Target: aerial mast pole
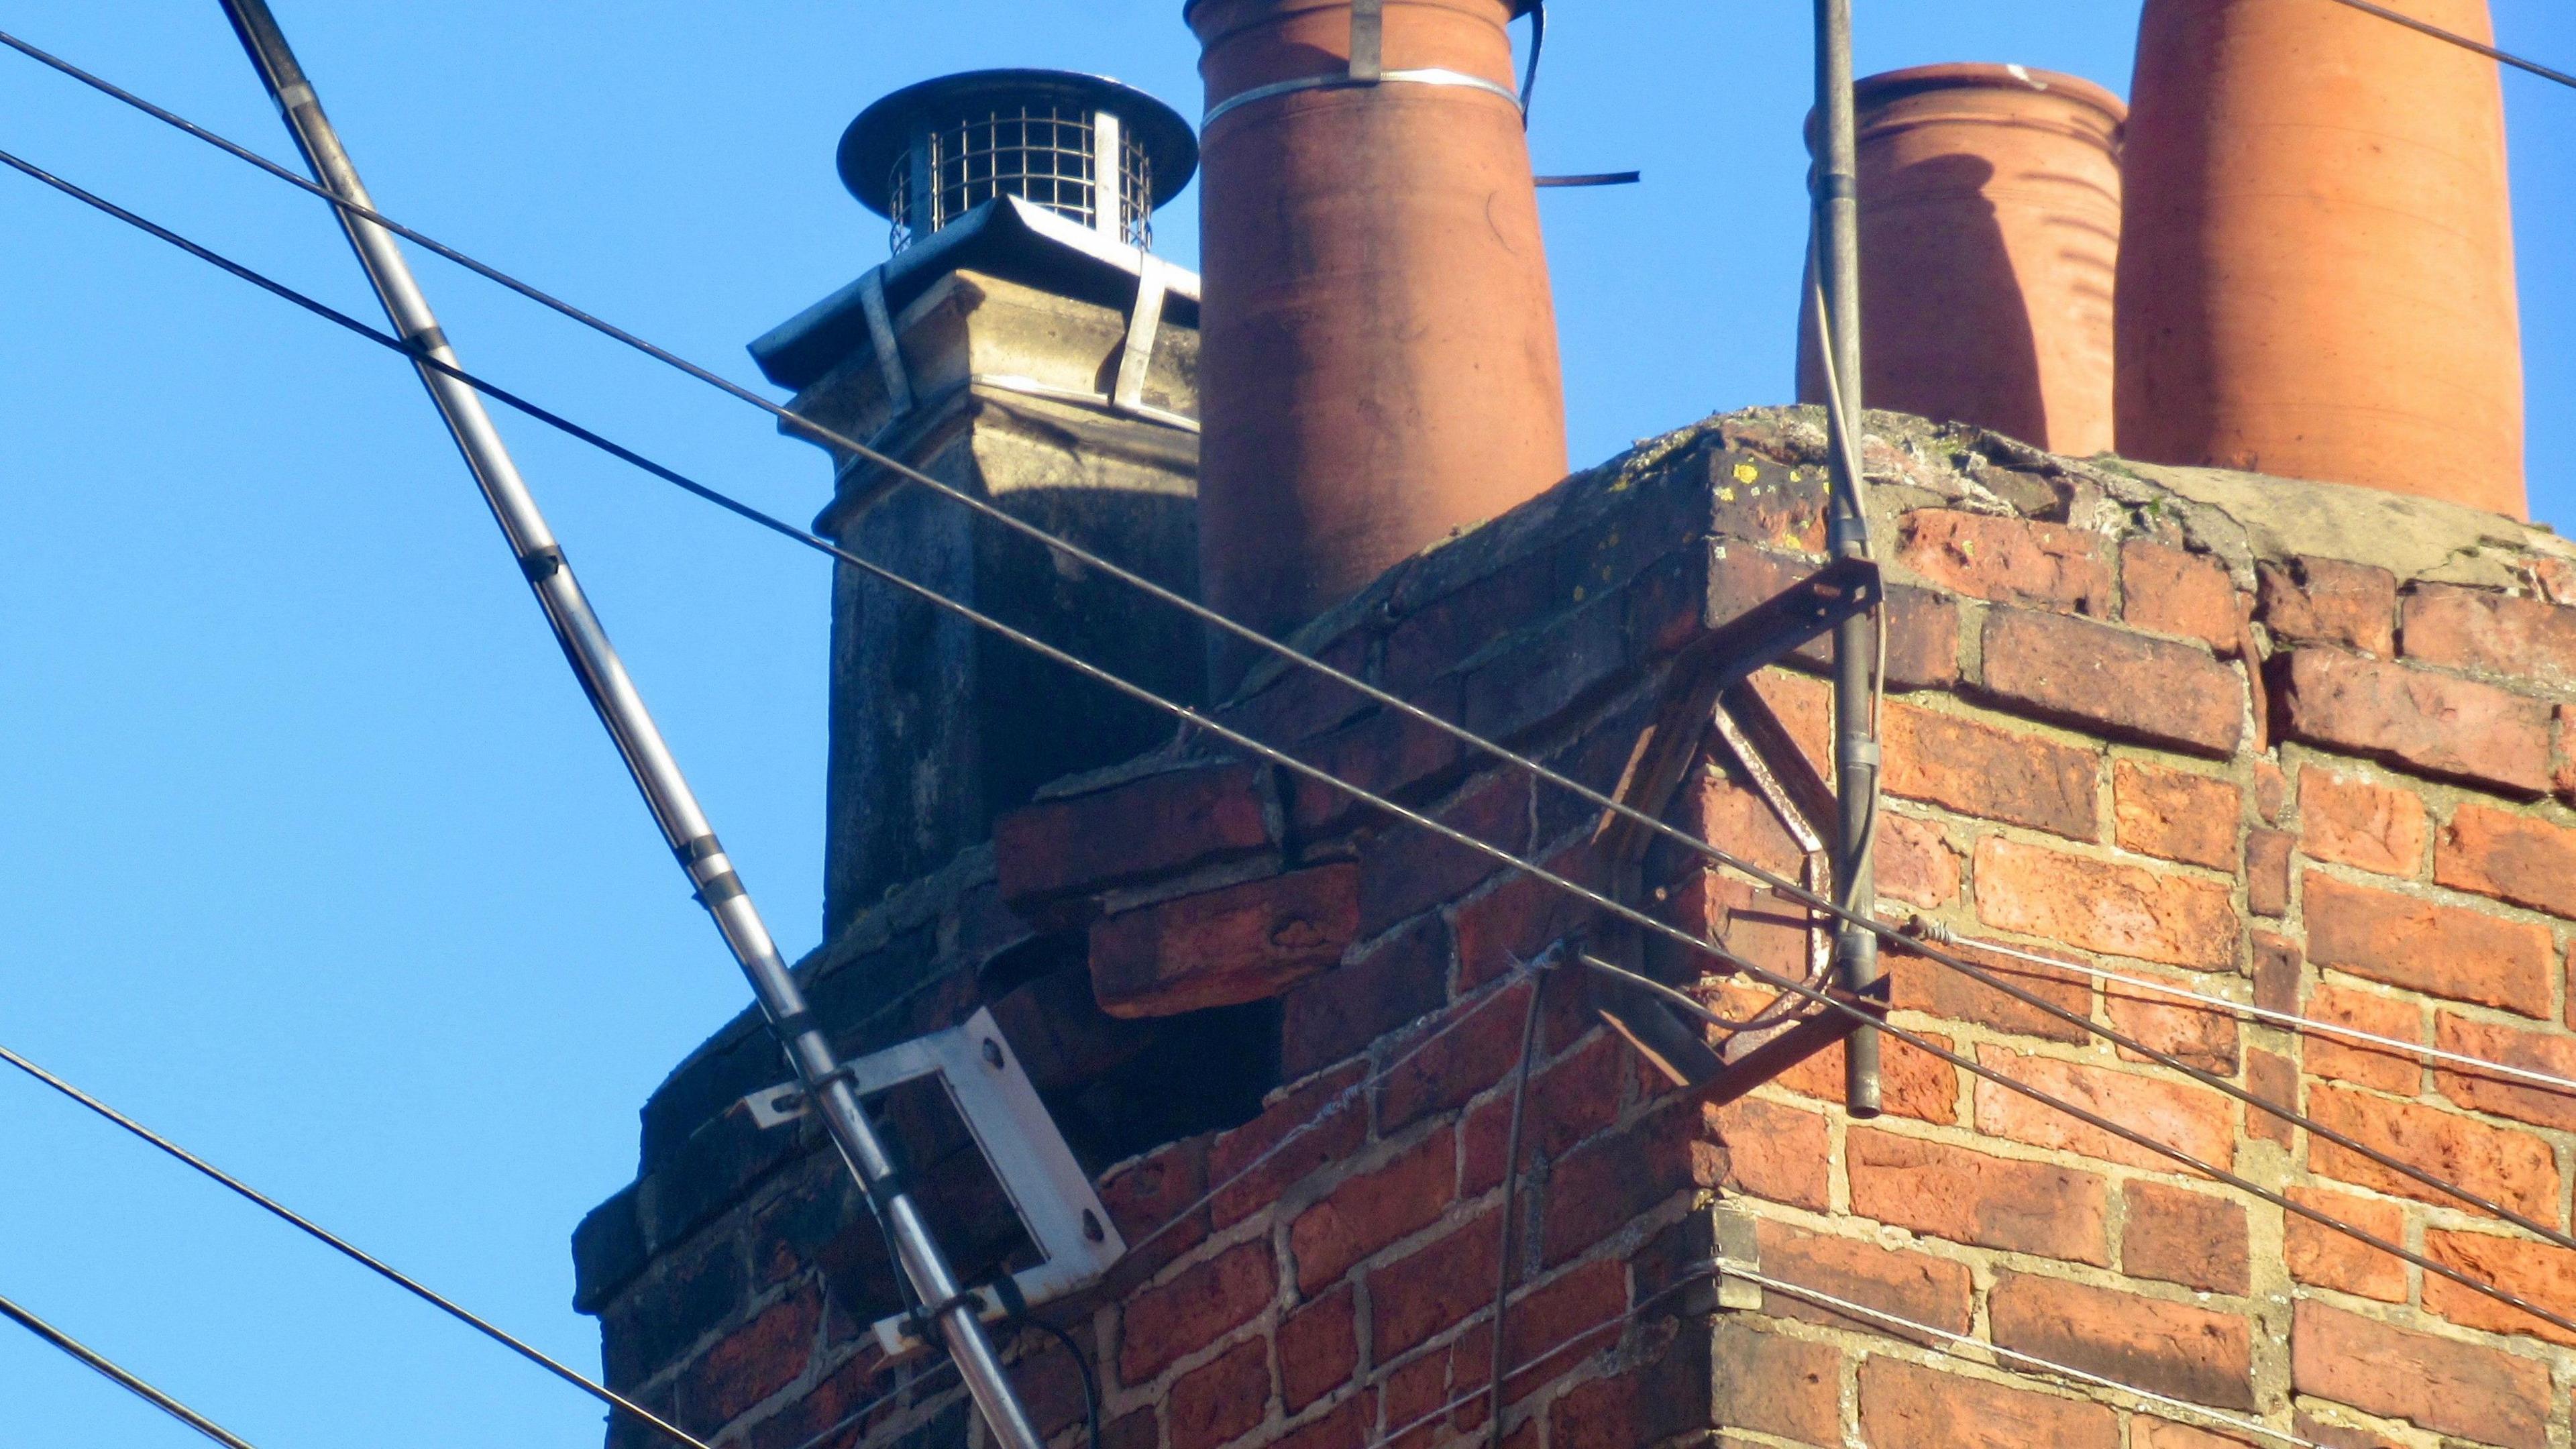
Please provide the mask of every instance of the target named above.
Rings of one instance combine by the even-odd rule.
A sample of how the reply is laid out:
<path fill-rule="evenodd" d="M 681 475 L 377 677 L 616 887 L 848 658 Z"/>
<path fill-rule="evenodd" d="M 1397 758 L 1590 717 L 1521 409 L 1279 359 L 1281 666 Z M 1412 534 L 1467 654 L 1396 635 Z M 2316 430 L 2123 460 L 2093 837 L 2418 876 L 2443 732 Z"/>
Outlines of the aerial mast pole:
<path fill-rule="evenodd" d="M 962 1290 L 795 981 L 475 392 L 450 373 L 415 364 L 566 656 L 701 902 L 733 954 L 833 1142 L 890 1232 L 901 1270 L 919 1297 L 1001 1449 L 1043 1449 L 976 1315 L 975 1299 Z M 338 217 L 398 336 L 441 364 L 460 366 L 391 234 L 348 208 L 374 206 L 264 0 L 220 1 L 317 180 L 339 200 Z"/>

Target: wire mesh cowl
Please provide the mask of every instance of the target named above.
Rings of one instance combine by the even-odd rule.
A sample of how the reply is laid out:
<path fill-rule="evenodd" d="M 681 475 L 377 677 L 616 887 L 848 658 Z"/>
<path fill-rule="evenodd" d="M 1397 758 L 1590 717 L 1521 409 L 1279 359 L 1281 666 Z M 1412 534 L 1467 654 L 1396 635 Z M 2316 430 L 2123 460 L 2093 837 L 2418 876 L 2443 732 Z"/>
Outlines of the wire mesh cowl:
<path fill-rule="evenodd" d="M 910 149 L 890 166 L 888 180 L 891 248 L 897 252 L 997 196 L 1014 196 L 1048 209 L 1087 228 L 1100 229 L 1100 195 L 1095 112 L 1069 104 L 1042 102 L 985 108 L 952 123 L 916 132 Z M 1150 247 L 1153 182 L 1151 155 L 1133 134 L 1121 126 L 1118 137 L 1116 221 L 1121 239 L 1140 248 Z M 928 177 L 927 196 L 915 199 L 915 175 Z"/>

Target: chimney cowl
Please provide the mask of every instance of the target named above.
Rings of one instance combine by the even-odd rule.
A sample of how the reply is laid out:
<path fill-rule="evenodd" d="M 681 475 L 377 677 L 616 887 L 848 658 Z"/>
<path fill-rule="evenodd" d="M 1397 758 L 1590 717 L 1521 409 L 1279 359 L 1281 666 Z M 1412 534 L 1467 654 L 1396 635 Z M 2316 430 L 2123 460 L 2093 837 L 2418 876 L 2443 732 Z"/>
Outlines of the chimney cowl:
<path fill-rule="evenodd" d="M 837 150 L 837 168 L 844 185 L 863 205 L 892 222 L 892 250 L 899 251 L 998 196 L 1018 196 L 1128 245 L 1149 246 L 1151 213 L 1181 192 L 1197 169 L 1198 149 L 1192 126 L 1177 111 L 1142 91 L 1108 77 L 1048 69 L 1014 68 L 963 72 L 916 83 L 889 94 L 865 108 L 844 131 Z M 1116 205 L 1104 208 L 1099 201 L 1100 157 L 1115 151 Z"/>

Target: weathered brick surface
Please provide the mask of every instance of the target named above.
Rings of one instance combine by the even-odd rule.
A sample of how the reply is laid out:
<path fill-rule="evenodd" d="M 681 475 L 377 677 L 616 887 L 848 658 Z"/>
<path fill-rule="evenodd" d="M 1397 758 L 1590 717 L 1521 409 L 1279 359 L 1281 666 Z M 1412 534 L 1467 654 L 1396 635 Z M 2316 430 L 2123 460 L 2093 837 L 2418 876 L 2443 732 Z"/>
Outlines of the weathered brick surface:
<path fill-rule="evenodd" d="M 2009 706 L 2103 730 L 2116 735 L 2216 755 L 2232 753 L 2243 734 L 2244 678 L 2234 666 L 2216 660 L 2202 647 L 2080 619 L 1998 606 L 1989 612 L 1982 634 L 1983 688 Z"/>
<path fill-rule="evenodd" d="M 2562 1032 L 2529 1030 L 2446 1011 L 2437 1016 L 2434 1044 L 2446 1051 L 2576 1083 L 2576 1039 Z M 2479 1111 L 2560 1130 L 2576 1130 L 2576 1089 L 2490 1071 L 2435 1065 L 2435 1088 L 2450 1100 Z"/>
<path fill-rule="evenodd" d="M 1976 1053 L 1981 1064 L 2020 1084 L 2217 1167 L 2231 1166 L 2235 1151 L 2235 1103 L 2204 1086 L 1985 1045 Z M 2162 1170 L 2174 1170 L 2172 1159 L 1983 1077 L 1974 1090 L 1976 1124 L 1981 1131 L 2036 1146 L 2069 1150 L 2086 1156 Z"/>
<path fill-rule="evenodd" d="M 2244 1206 L 2225 1197 L 2134 1179 L 2123 1186 L 2122 1267 L 2126 1274 L 2182 1284 L 2212 1292 L 2243 1295 L 2252 1282 L 2249 1228 Z"/>
<path fill-rule="evenodd" d="M 2555 955 L 2548 930 L 2534 923 L 2511 920 L 2410 895 L 2359 886 L 2313 872 L 2304 878 L 2303 911 L 2308 927 L 2308 955 L 2314 963 L 2406 988 L 2546 1019 L 2551 1013 L 2551 979 Z"/>
<path fill-rule="evenodd" d="M 1277 1264 L 1266 1240 L 1239 1244 L 1133 1295 L 1123 1312 L 1117 1359 L 1118 1378 L 1129 1384 L 1147 1383 L 1172 1363 L 1216 1340 L 1221 1334 L 1251 1320 L 1271 1305 L 1277 1293 Z"/>
<path fill-rule="evenodd" d="M 2551 1399 L 2547 1366 L 2493 1349 L 2402 1329 L 2353 1312 L 2309 1300 L 2296 1306 L 2292 1339 L 2292 1381 L 2297 1390 L 2383 1416 L 2407 1420 L 2426 1429 L 2512 1449 L 2542 1449 Z"/>
<path fill-rule="evenodd" d="M 1938 510 L 1922 510 L 1905 515 L 1898 555 L 1899 561 L 1923 576 L 1971 597 L 2017 603 L 2029 603 L 2096 614 L 2107 612 L 2110 578 L 2099 536 L 2057 524 Z"/>
<path fill-rule="evenodd" d="M 1764 1222 L 1758 1236 L 1764 1273 L 1886 1313 L 1953 1333 L 1966 1333 L 1973 1315 L 1973 1285 L 1966 1265 L 1863 1240 L 1808 1232 L 1780 1223 Z M 1874 1332 L 1889 1331 L 1878 1321 L 1803 1302 L 1781 1293 L 1770 1302 L 1768 1310 L 1779 1315 Z"/>
<path fill-rule="evenodd" d="M 2105 1265 L 2109 1264 L 2109 1188 L 2101 1176 L 2059 1165 L 2008 1158 L 1872 1129 L 1854 1128 L 1847 1142 L 1853 1212 L 1957 1242 Z"/>
<path fill-rule="evenodd" d="M 2399 1095 L 2413 1096 L 2423 1081 L 2422 1059 L 2396 1050 L 2320 1032 L 2312 1034 L 2306 1045 L 2305 1064 L 2310 1075 L 2356 1083 Z M 2310 997 L 2305 1014 L 2312 1019 L 2399 1041 L 2422 1040 L 2422 1008 L 2419 1002 L 2403 997 L 2329 982 Z"/>
<path fill-rule="evenodd" d="M 1840 1379 L 1842 1355 L 1832 1347 L 1793 1339 L 1741 1325 L 1729 1324 L 1720 1327 L 1714 1349 L 1717 1416 L 1723 1425 L 1820 1445 L 1837 1443 L 1841 1438 Z"/>
<path fill-rule="evenodd" d="M 2471 803 L 2460 806 L 2439 833 L 2434 858 L 2434 879 L 2440 884 L 2568 917 L 2576 917 L 2576 831 L 2525 815 Z"/>
<path fill-rule="evenodd" d="M 2411 790 L 2389 787 L 2311 766 L 2300 771 L 2300 806 L 2302 818 L 2302 848 L 2311 858 L 2336 862 L 2387 875 L 2413 877 L 2420 872 L 2430 834 L 2428 815 L 2422 797 Z"/>
<path fill-rule="evenodd" d="M 2206 970 L 2232 968 L 2237 954 L 2238 921 L 2227 884 L 1988 836 L 1977 847 L 1974 866 L 1979 919 L 1992 928 L 2048 938 L 2079 948 Z"/>
<path fill-rule="evenodd" d="M 2279 919 L 2288 913 L 2291 891 L 2291 872 L 2295 841 L 2289 832 L 2260 828 L 2248 831 L 2244 849 L 2244 873 L 2247 909 L 2256 916 Z"/>
<path fill-rule="evenodd" d="M 1171 1449 L 1207 1449 L 1231 1441 L 1258 1425 L 1267 1414 L 1270 1389 L 1269 1346 L 1256 1338 L 1245 1342 L 1177 1378 L 1169 1391 L 1167 1436 Z"/>
<path fill-rule="evenodd" d="M 2537 1307 L 2565 1319 L 2576 1319 L 2576 1252 L 2556 1245 L 2493 1234 L 2434 1229 L 2426 1232 L 2425 1253 L 2433 1261 L 2487 1283 L 2498 1285 Z M 2454 1322 L 2498 1333 L 2535 1336 L 2563 1344 L 2576 1344 L 2576 1334 L 2539 1316 L 2508 1306 L 2443 1276 L 2427 1272 L 2424 1278 L 2424 1306 Z"/>
<path fill-rule="evenodd" d="M 1043 801 L 1003 816 L 995 825 L 996 860 L 1005 899 L 1016 904 L 1111 888 L 1197 864 L 1237 858 L 1264 850 L 1271 842 L 1258 782 L 1261 768 L 1248 764 L 1228 764 L 1159 772 L 1112 789 Z"/>
<path fill-rule="evenodd" d="M 1360 1355 L 1356 1311 L 1356 1290 L 1346 1283 L 1282 1318 L 1274 1338 L 1284 1408 L 1293 1415 L 1350 1379 L 1357 1369 Z"/>
<path fill-rule="evenodd" d="M 2257 616 L 2280 641 L 2341 644 L 2384 659 L 2395 654 L 2394 631 L 2397 597 L 2395 576 L 2385 569 L 2324 558 L 2300 557 L 2260 565 Z"/>
<path fill-rule="evenodd" d="M 1301 1293 L 1311 1294 L 1340 1277 L 1350 1266 L 1410 1233 L 1439 1221 L 1452 1199 L 1456 1174 L 1456 1152 L 1452 1132 L 1444 1126 L 1379 1166 L 1345 1179 L 1328 1195 L 1296 1216 L 1290 1223 L 1288 1243 Z"/>
<path fill-rule="evenodd" d="M 1884 788 L 1890 793 L 1969 814 L 2089 840 L 2097 835 L 2096 751 L 2061 743 L 2028 731 L 2006 729 L 1977 720 L 1890 701 L 1883 716 Z"/>
<path fill-rule="evenodd" d="M 2576 685 L 2576 609 L 2540 600 L 2438 583 L 2425 583 L 2410 591 L 2402 606 L 2402 647 L 2407 658 L 2553 687 Z"/>
<path fill-rule="evenodd" d="M 2286 1267 L 2295 1281 L 2392 1303 L 2403 1302 L 2409 1297 L 2408 1266 L 2402 1259 L 2298 1213 L 2284 1213 Z M 2292 1201 L 2395 1246 L 2406 1246 L 2404 1209 L 2396 1204 L 2329 1189 L 2293 1186 L 2286 1194 Z"/>
<path fill-rule="evenodd" d="M 2550 789 L 2550 713 L 2546 705 L 2481 682 L 2438 674 L 2401 664 L 2359 658 L 2330 649 L 2302 648 L 2288 655 L 2276 675 L 2282 714 L 2290 736 L 2330 749 L 2376 758 L 2425 774 L 2534 794 Z"/>
<path fill-rule="evenodd" d="M 2113 772 L 2114 811 L 2117 843 L 2126 850 L 2231 871 L 2237 863 L 2242 793 L 2236 784 L 2193 772 L 2159 767 L 2125 759 L 2115 762 Z"/>
<path fill-rule="evenodd" d="M 2148 539 L 2132 539 L 2121 546 L 2122 619 L 2132 627 L 2197 638 L 2221 653 L 2237 648 L 2243 614 L 2239 595 L 2224 565 L 2212 558 Z"/>
<path fill-rule="evenodd" d="M 2190 1402 L 2237 1409 L 2253 1409 L 2250 1324 L 2241 1316 L 2035 1274 L 2010 1273 L 1995 1286 L 1989 1301 L 1995 1343 Z"/>
<path fill-rule="evenodd" d="M 1882 1357 L 1871 1357 L 1859 1369 L 1859 1420 L 1867 1443 L 1878 1449 L 2025 1449 L 2042 1444 L 2065 1449 L 2112 1449 L 2119 1441 L 2119 1420 L 2110 1408 L 2097 1403 L 2004 1386 L 1989 1380 Z"/>
<path fill-rule="evenodd" d="M 1330 865 L 1174 899 L 1097 921 L 1091 929 L 1089 962 L 1095 994 L 1102 1009 L 1114 1016 L 1166 1015 L 1275 997 L 1297 982 L 1333 967 L 1356 937 L 1359 911 L 1357 870 L 1350 865 Z"/>
<path fill-rule="evenodd" d="M 2309 1093 L 2309 1114 L 2322 1125 L 2525 1216 L 2552 1223 L 2559 1221 L 2560 1174 L 2550 1144 L 2532 1133 L 2492 1125 L 2439 1108 L 2374 1097 L 2337 1085 L 2322 1085 Z M 2453 1198 L 2329 1141 L 2313 1138 L 2310 1149 L 2311 1167 L 2324 1176 L 2390 1193 L 2450 1205 Z"/>

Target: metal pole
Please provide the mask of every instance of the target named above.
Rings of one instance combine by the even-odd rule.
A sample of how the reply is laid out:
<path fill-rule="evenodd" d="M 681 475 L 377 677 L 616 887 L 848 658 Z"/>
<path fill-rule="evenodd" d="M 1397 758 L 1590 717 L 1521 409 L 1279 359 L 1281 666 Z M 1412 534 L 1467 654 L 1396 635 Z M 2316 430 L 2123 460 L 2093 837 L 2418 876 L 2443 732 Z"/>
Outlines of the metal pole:
<path fill-rule="evenodd" d="M 1042 1449 L 1042 1442 L 1004 1376 L 998 1357 L 871 1124 L 828 1042 L 595 614 L 474 390 L 443 371 L 415 364 L 578 678 L 628 767 L 666 840 L 743 972 L 839 1152 L 889 1229 L 904 1273 L 934 1316 L 938 1331 L 1001 1449 Z M 264 0 L 222 0 L 223 7 L 318 180 L 343 202 L 373 209 L 364 187 Z M 397 334 L 440 363 L 460 367 L 391 234 L 342 207 L 338 216 Z"/>
<path fill-rule="evenodd" d="M 1857 436 L 1861 416 L 1862 380 L 1851 13 L 1850 0 L 1816 0 L 1816 109 L 1820 145 L 1811 170 L 1816 264 L 1837 404 L 1852 446 L 1828 448 L 1833 487 L 1828 544 L 1837 558 L 1861 557 L 1868 551 Z M 1853 616 L 1836 627 L 1834 638 L 1834 707 L 1837 724 L 1836 775 L 1839 806 L 1836 881 L 1845 909 L 1868 912 L 1875 903 L 1871 840 L 1876 809 L 1878 767 L 1872 664 L 1881 617 Z M 1853 1117 L 1875 1117 L 1881 1112 L 1879 1034 L 1864 1024 L 1846 1040 L 1846 1108 Z M 1884 990 L 1875 934 L 1847 924 L 1837 933 L 1837 970 L 1842 986 L 1860 993 Z"/>

